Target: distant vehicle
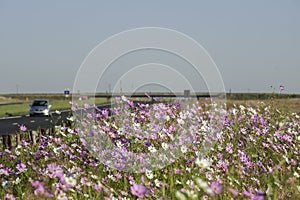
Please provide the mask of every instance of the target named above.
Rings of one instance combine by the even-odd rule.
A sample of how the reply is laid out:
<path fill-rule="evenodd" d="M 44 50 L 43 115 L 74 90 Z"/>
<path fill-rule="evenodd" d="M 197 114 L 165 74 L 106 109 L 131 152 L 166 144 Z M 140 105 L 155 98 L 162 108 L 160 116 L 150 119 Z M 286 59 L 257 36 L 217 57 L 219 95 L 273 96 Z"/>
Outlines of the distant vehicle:
<path fill-rule="evenodd" d="M 30 106 L 30 116 L 41 115 L 45 116 L 49 116 L 50 114 L 50 110 L 51 106 L 49 102 L 49 100 L 34 100 L 32 104 Z"/>

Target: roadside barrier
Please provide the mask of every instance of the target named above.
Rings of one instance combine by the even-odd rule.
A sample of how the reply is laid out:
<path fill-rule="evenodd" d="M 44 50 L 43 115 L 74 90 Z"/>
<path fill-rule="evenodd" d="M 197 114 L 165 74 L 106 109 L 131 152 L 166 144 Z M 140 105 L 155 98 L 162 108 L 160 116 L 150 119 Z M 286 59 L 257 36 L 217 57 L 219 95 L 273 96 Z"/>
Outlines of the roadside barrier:
<path fill-rule="evenodd" d="M 36 131 L 29 131 L 22 133 L 11 134 L 7 135 L 3 135 L 1 136 L 2 138 L 0 142 L 0 149 L 4 149 L 3 150 L 10 148 L 16 147 L 20 145 L 21 145 L 23 140 L 29 142 L 34 145 L 38 143 L 39 142 L 41 137 L 45 135 L 54 135 L 55 133 L 55 128 L 49 128 L 45 129 L 40 129 Z"/>

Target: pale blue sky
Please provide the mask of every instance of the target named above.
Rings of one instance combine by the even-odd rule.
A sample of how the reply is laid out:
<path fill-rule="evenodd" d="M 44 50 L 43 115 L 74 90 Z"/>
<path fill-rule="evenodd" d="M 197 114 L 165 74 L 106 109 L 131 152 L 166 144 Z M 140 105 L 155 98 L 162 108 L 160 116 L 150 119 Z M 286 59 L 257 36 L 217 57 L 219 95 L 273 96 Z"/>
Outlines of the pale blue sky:
<path fill-rule="evenodd" d="M 61 92 L 67 87 L 71 89 L 78 69 L 86 56 L 97 44 L 114 34 L 129 29 L 148 26 L 162 27 L 176 30 L 186 34 L 193 38 L 198 42 L 208 51 L 220 70 L 227 91 L 238 92 L 271 92 L 270 85 L 278 88 L 280 84 L 284 84 L 286 88 L 286 93 L 300 93 L 300 0 L 250 0 L 246 1 L 234 0 L 219 1 L 215 0 L 205 1 L 178 1 L 170 0 L 160 1 L 156 0 L 148 1 L 135 0 L 121 1 L 66 1 L 31 1 L 0 0 L 0 93 L 15 93 L 18 87 L 19 92 Z"/>

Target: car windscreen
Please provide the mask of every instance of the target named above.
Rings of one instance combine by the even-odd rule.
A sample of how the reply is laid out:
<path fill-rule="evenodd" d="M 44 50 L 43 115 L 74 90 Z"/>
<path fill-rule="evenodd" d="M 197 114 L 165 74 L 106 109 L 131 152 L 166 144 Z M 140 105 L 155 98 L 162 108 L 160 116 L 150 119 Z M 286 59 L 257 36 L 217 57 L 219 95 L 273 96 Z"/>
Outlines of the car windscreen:
<path fill-rule="evenodd" d="M 48 102 L 46 101 L 34 101 L 32 105 L 33 106 L 47 106 L 48 104 Z"/>

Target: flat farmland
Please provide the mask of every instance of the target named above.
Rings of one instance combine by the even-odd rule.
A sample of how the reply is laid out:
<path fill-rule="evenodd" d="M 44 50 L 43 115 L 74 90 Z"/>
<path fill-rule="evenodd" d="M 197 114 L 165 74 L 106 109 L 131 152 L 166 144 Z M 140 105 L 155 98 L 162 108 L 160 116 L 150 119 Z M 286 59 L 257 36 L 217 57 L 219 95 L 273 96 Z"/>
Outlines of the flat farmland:
<path fill-rule="evenodd" d="M 51 111 L 59 110 L 67 110 L 71 108 L 70 101 L 72 101 L 72 97 L 66 98 L 60 94 L 22 94 L 18 95 L 14 94 L 12 95 L 0 95 L 0 117 L 4 117 L 22 115 L 27 115 L 29 111 L 30 105 L 34 99 L 49 99 L 52 106 Z M 262 102 L 266 105 L 269 105 L 277 108 L 283 111 L 292 113 L 294 112 L 300 114 L 300 98 L 291 98 L 257 99 L 251 99 L 254 97 L 250 96 L 245 98 L 250 98 L 248 99 L 244 99 L 245 97 L 239 97 L 244 100 L 236 99 L 227 99 L 226 102 L 227 107 L 230 108 L 236 105 L 257 105 L 257 103 Z M 90 100 L 91 104 L 93 102 L 98 105 L 111 102 L 106 98 L 93 98 Z M 170 97 L 167 101 L 173 101 Z M 142 100 L 141 99 L 136 100 Z"/>
<path fill-rule="evenodd" d="M 7 117 L 11 116 L 28 115 L 29 113 L 30 105 L 34 99 L 46 99 L 50 100 L 51 108 L 52 111 L 60 110 L 70 110 L 71 106 L 69 101 L 72 101 L 72 97 L 66 98 L 62 95 L 42 94 L 30 94 L 26 95 L 0 95 L 0 117 Z M 110 101 L 105 98 L 98 98 L 94 99 L 92 97 L 89 101 L 89 103 L 94 103 L 98 105 L 102 104 L 107 103 Z"/>
<path fill-rule="evenodd" d="M 105 110 L 98 116 L 89 115 L 83 116 L 80 123 L 75 123 L 72 119 L 68 119 L 67 128 L 64 124 L 55 128 L 53 135 L 45 135 L 35 144 L 30 141 L 21 141 L 21 145 L 15 148 L 3 149 L 1 156 L 0 179 L 4 188 L 0 191 L 1 198 L 26 196 L 26 199 L 63 199 L 87 199 L 200 199 L 300 199 L 299 168 L 300 131 L 299 110 L 299 99 L 286 98 L 276 99 L 227 100 L 227 112 L 221 112 L 221 118 L 215 117 L 216 111 L 216 105 L 208 100 L 202 99 L 192 104 L 181 101 L 174 103 L 173 99 L 168 99 L 169 103 L 157 103 L 149 105 L 133 103 L 133 99 L 119 98 L 113 110 L 114 115 L 110 115 Z M 48 97 L 53 102 L 68 102 L 67 100 Z M 26 134 L 26 127 L 22 128 L 19 133 Z M 12 103 L 19 102 L 11 99 Z"/>

